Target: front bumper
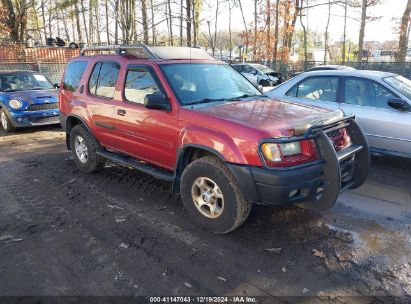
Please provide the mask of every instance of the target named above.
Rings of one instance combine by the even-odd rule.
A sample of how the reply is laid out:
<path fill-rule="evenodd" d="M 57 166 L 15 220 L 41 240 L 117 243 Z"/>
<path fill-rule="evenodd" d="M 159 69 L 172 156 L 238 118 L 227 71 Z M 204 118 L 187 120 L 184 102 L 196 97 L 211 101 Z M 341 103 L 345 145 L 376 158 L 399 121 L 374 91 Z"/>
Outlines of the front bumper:
<path fill-rule="evenodd" d="M 284 205 L 299 203 L 310 199 L 314 197 L 321 182 L 320 178 L 323 162 L 319 161 L 304 167 L 300 166 L 283 170 L 274 170 L 261 167 L 247 166 L 232 164 L 227 164 L 236 179 L 246 200 L 253 203 L 261 204 Z"/>
<path fill-rule="evenodd" d="M 272 139 L 273 142 L 290 142 L 303 139 L 311 139 L 315 141 L 321 158 L 314 162 L 298 166 L 286 168 L 257 167 L 233 164 L 228 164 L 238 183 L 246 200 L 253 203 L 263 204 L 286 205 L 301 203 L 304 208 L 323 210 L 331 208 L 335 203 L 339 194 L 348 189 L 353 189 L 362 185 L 367 177 L 370 163 L 369 147 L 365 136 L 353 117 L 348 117 L 329 125 L 313 127 L 305 133 L 303 137 L 287 139 Z M 343 128 L 347 130 L 351 138 L 352 145 L 336 152 L 336 150 L 327 134 Z"/>
<path fill-rule="evenodd" d="M 12 124 L 15 127 L 25 127 L 36 126 L 56 124 L 60 124 L 59 115 L 59 109 L 52 109 L 54 110 L 34 111 L 11 111 L 8 113 Z"/>

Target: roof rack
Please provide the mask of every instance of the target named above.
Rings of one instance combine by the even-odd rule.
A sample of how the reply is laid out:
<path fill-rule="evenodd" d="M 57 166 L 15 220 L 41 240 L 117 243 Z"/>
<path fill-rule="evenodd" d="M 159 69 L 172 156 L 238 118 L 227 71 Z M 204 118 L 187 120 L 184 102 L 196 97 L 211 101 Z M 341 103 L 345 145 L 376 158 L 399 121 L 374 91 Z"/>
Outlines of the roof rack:
<path fill-rule="evenodd" d="M 80 55 L 85 55 L 86 52 L 93 51 L 116 51 L 116 54 L 120 55 L 124 55 L 129 54 L 134 56 L 138 58 L 149 59 L 159 60 L 160 58 L 153 52 L 150 49 L 147 45 L 143 44 L 137 44 L 135 45 L 116 45 L 100 46 L 86 47 L 82 49 Z"/>

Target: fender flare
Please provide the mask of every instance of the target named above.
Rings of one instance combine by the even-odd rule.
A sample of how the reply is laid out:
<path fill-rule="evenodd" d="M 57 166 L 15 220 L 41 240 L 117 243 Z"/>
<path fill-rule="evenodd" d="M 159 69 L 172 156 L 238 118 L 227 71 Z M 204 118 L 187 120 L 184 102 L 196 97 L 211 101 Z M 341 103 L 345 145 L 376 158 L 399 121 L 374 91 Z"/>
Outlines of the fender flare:
<path fill-rule="evenodd" d="M 87 129 L 90 133 L 91 134 L 94 136 L 93 133 L 87 123 L 80 117 L 74 114 L 71 114 L 67 116 L 60 114 L 60 122 L 62 126 L 62 127 L 65 131 L 66 135 L 66 144 L 67 148 L 70 152 L 71 149 L 70 144 L 70 132 L 72 128 L 71 124 L 70 127 L 69 129 L 68 127 L 68 122 L 70 118 L 74 118 L 79 120 Z"/>
<path fill-rule="evenodd" d="M 223 161 L 223 162 L 227 162 L 225 158 L 221 153 L 210 147 L 198 144 L 186 144 L 178 148 L 176 158 L 176 164 L 174 172 L 174 177 L 172 187 L 172 191 L 173 195 L 176 194 L 180 193 L 180 187 L 181 175 L 184 169 L 185 158 L 187 155 L 187 150 L 194 148 L 194 149 L 203 150 L 217 157 Z"/>

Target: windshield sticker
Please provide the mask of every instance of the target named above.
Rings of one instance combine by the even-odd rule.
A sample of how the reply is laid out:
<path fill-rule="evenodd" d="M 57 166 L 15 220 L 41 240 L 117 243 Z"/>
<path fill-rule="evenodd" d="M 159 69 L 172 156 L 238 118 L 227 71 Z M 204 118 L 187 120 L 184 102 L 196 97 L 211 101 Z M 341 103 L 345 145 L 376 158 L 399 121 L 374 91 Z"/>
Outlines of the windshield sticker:
<path fill-rule="evenodd" d="M 44 82 L 48 80 L 46 79 L 45 76 L 39 74 L 35 74 L 34 76 L 37 81 L 44 81 Z"/>

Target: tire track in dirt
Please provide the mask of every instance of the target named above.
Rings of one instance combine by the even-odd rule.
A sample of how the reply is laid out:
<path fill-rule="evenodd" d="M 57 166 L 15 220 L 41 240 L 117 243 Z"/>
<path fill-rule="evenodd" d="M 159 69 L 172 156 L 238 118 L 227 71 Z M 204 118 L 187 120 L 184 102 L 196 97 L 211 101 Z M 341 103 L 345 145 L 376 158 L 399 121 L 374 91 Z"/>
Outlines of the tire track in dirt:
<path fill-rule="evenodd" d="M 127 221 L 133 224 L 132 226 L 139 227 L 141 234 L 137 237 L 130 233 L 130 227 L 128 226 L 124 229 L 116 231 L 118 237 L 126 236 L 125 240 L 137 248 L 144 250 L 144 234 L 150 235 L 156 230 L 156 237 L 153 238 L 161 240 L 161 243 L 164 247 L 164 242 L 170 235 L 166 231 L 173 231 L 171 237 L 176 237 L 182 244 L 187 243 L 187 233 L 180 235 L 176 234 L 176 226 L 168 223 L 169 217 L 164 218 L 163 213 L 157 211 L 153 213 L 147 210 L 147 204 L 154 204 L 158 206 L 158 201 L 166 201 L 167 205 L 176 203 L 170 196 L 167 192 L 157 191 L 161 182 L 151 183 L 151 178 L 120 167 L 109 171 L 90 176 L 84 175 L 81 173 L 73 174 L 81 180 L 79 184 L 89 189 L 85 191 L 81 190 L 82 193 L 87 192 L 100 195 L 103 200 L 122 206 L 128 210 L 140 216 L 134 221 Z M 191 241 L 184 245 L 194 246 L 198 252 L 205 253 L 206 260 L 201 262 L 202 268 L 196 270 L 195 263 L 189 267 L 195 269 L 189 279 L 193 281 L 195 276 L 203 269 L 207 269 L 213 271 L 213 275 L 205 279 L 205 284 L 211 286 L 210 290 L 215 290 L 219 292 L 228 292 L 243 284 L 248 281 L 248 277 L 258 277 L 258 268 L 262 269 L 266 266 L 272 264 L 271 257 L 266 257 L 259 252 L 256 254 L 253 249 L 246 250 L 230 241 L 227 247 L 227 240 L 225 236 L 212 236 L 210 240 L 210 235 L 200 231 L 201 239 L 197 237 L 194 243 Z M 137 208 L 134 201 L 118 199 L 106 193 L 110 189 L 105 181 L 109 175 L 110 183 L 117 182 L 114 186 L 119 186 L 120 188 L 129 187 L 129 185 L 121 186 L 124 182 L 124 174 L 128 174 L 128 183 L 135 184 L 137 183 L 136 179 L 143 180 L 140 184 L 140 188 L 132 190 L 138 192 L 140 200 Z M 260 287 L 249 285 L 244 290 L 245 292 L 253 290 L 263 292 L 261 294 L 273 292 L 273 287 L 276 286 L 275 294 L 278 294 L 279 289 L 289 292 L 294 292 L 298 293 L 301 290 L 289 290 L 293 287 L 288 280 L 281 282 L 275 278 L 279 272 L 272 272 L 269 276 L 265 275 L 265 279 L 269 278 L 272 284 L 264 284 Z M 179 276 L 185 277 L 191 272 L 185 268 L 181 268 L 185 261 L 190 261 L 191 252 L 188 256 L 189 251 L 184 247 L 172 250 L 177 253 L 171 256 L 180 254 L 184 258 L 175 260 L 171 265 L 169 260 L 164 263 L 170 268 L 175 269 L 179 269 Z M 208 282 L 216 280 L 216 276 L 221 273 L 229 274 L 230 280 L 229 290 L 225 289 L 221 290 L 221 283 L 214 286 Z M 159 246 L 153 246 L 146 249 L 146 253 L 152 257 L 160 261 L 164 261 L 165 251 L 156 249 Z M 90 204 L 87 214 L 95 212 L 105 214 L 104 210 L 98 211 L 95 209 L 101 209 L 100 205 Z M 335 283 L 344 284 L 347 278 L 337 276 L 330 280 L 330 284 L 334 285 Z M 227 265 L 225 265 L 214 258 L 206 255 L 211 253 L 221 256 Z M 188 222 L 183 222 L 188 231 L 198 230 Z M 184 216 L 184 211 L 180 208 L 171 205 L 175 211 L 179 213 L 178 216 Z M 217 239 L 223 239 L 225 245 L 219 246 L 214 244 Z M 197 282 L 199 290 L 207 290 L 206 286 L 202 285 L 201 282 Z M 313 274 L 305 274 L 306 278 L 311 275 L 314 282 L 317 278 L 314 270 Z M 233 273 L 233 269 L 241 269 L 242 274 Z M 142 229 L 142 219 L 148 220 L 148 224 L 146 223 Z M 69 191 L 73 191 L 74 183 L 69 186 Z M 317 263 L 313 263 L 313 268 L 318 267 Z M 126 197 L 134 197 L 128 193 Z M 154 190 L 149 190 L 151 184 Z M 118 170 L 126 172 L 121 174 Z M 177 232 L 181 229 L 177 227 Z M 181 254 L 186 251 L 186 255 Z M 212 261 L 211 264 L 207 259 Z"/>
<path fill-rule="evenodd" d="M 171 196 L 169 184 L 121 166 L 111 165 L 98 174 L 86 175 L 79 172 L 70 161 L 65 161 L 70 154 L 57 151 L 48 151 L 41 153 L 16 155 L 14 159 L 21 159 L 19 166 L 10 161 L 1 163 L 0 179 L 9 181 L 7 188 L 1 188 L 0 193 L 6 191 L 22 207 L 13 213 L 13 219 L 0 215 L 0 232 L 15 231 L 25 234 L 25 241 L 0 248 L 13 263 L 12 251 L 19 248 L 26 259 L 20 258 L 27 270 L 36 269 L 35 261 L 45 265 L 40 277 L 48 279 L 40 286 L 43 292 L 87 294 L 184 294 L 189 295 L 244 294 L 301 295 L 304 287 L 310 290 L 306 294 L 315 294 L 320 290 L 349 295 L 388 294 L 381 282 L 369 281 L 361 272 L 366 265 L 353 265 L 351 270 L 326 264 L 323 260 L 312 256 L 312 248 L 321 249 L 328 253 L 333 251 L 332 243 L 338 238 L 329 231 L 317 226 L 320 215 L 297 209 L 278 209 L 270 207 L 256 207 L 248 222 L 230 235 L 216 236 L 200 230 L 188 220 L 180 200 Z M 282 247 L 281 255 L 270 254 L 265 249 L 272 247 Z M 20 287 L 7 285 L 11 291 L 20 289 L 33 291 L 34 286 L 27 285 Z M 27 259 L 27 247 L 32 248 L 33 254 Z M 5 169 L 13 172 L 13 178 L 9 179 Z M 13 271 L 12 267 L 3 267 L 4 271 Z M 34 281 L 38 276 L 31 276 L 27 281 Z M 128 248 L 118 247 L 122 243 L 128 244 Z M 118 206 L 125 209 L 111 208 L 106 205 Z M 53 289 L 49 287 L 57 284 L 61 287 Z M 116 219 L 126 219 L 117 224 Z M 23 192 L 22 187 L 31 184 Z"/>

